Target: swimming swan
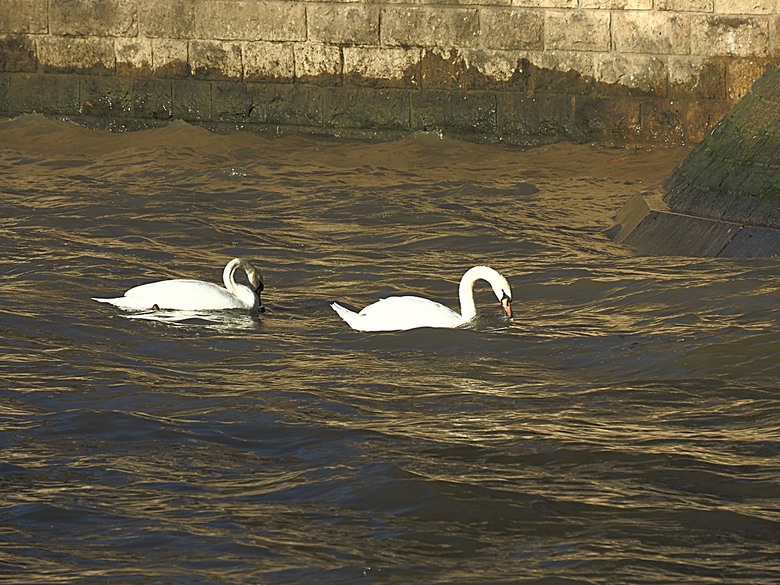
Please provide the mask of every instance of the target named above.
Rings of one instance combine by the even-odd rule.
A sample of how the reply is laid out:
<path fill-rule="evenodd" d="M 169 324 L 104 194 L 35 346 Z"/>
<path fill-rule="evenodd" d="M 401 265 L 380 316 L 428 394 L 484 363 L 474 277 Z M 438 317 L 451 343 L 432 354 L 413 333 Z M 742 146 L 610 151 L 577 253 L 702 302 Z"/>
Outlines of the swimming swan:
<path fill-rule="evenodd" d="M 245 309 L 264 312 L 260 294 L 264 288 L 260 272 L 244 259 L 234 258 L 225 267 L 223 273 L 224 288 L 216 284 L 197 280 L 185 279 L 164 280 L 134 287 L 125 292 L 123 297 L 106 299 L 93 297 L 93 300 L 114 305 L 124 309 L 184 310 L 188 311 L 234 309 Z M 235 282 L 235 273 L 239 268 L 245 272 L 251 286 Z"/>
<path fill-rule="evenodd" d="M 331 307 L 354 329 L 360 331 L 392 331 L 405 330 L 423 327 L 452 328 L 461 326 L 472 320 L 477 315 L 473 288 L 477 280 L 484 280 L 489 283 L 508 317 L 512 317 L 511 301 L 512 295 L 509 283 L 503 276 L 493 269 L 486 266 L 476 266 L 469 269 L 463 276 L 459 285 L 459 294 L 461 309 L 460 314 L 441 304 L 424 298 L 413 296 L 400 296 L 381 299 L 356 313 L 336 303 L 332 303 Z"/>

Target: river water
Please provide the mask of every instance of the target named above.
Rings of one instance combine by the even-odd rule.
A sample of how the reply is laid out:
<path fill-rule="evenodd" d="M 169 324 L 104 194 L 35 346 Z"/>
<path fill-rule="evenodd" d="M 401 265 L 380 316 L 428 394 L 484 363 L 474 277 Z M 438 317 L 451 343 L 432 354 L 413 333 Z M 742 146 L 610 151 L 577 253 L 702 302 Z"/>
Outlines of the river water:
<path fill-rule="evenodd" d="M 429 133 L 383 143 L 302 136 L 214 133 L 176 122 L 162 129 L 112 134 L 35 116 L 0 121 L 0 453 L 0 583 L 313 583 L 751 584 L 780 583 L 780 270 L 776 259 L 639 258 L 602 235 L 628 196 L 657 186 L 688 153 L 686 148 L 628 148 L 559 144 L 531 149 L 466 143 Z M 458 278 L 474 264 L 489 264 L 510 279 L 515 319 L 506 322 L 488 286 L 477 286 L 478 320 L 466 329 L 373 333 L 353 332 L 328 306 L 332 300 L 357 309 L 387 294 L 420 294 L 456 308 Z M 165 312 L 134 314 L 92 301 L 153 280 L 182 277 L 220 282 L 223 265 L 234 256 L 249 258 L 264 272 L 266 313 L 257 318 L 239 312 L 178 318 Z"/>

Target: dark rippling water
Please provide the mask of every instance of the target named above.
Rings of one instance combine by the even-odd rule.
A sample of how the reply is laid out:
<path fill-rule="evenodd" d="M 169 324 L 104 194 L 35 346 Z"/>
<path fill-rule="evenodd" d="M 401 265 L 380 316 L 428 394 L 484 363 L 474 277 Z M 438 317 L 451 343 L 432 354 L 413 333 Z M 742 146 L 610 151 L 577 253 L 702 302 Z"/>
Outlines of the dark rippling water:
<path fill-rule="evenodd" d="M 622 149 L 561 144 L 524 151 L 499 145 L 476 145 L 428 134 L 384 144 L 316 138 L 211 133 L 179 123 L 157 130 L 114 135 L 33 116 L 0 122 L 0 454 L 0 583 L 333 583 L 754 584 L 780 582 L 780 272 L 777 259 L 636 258 L 601 234 L 629 195 L 655 187 L 685 155 L 686 149 Z M 514 291 L 515 320 L 504 322 L 488 287 L 478 289 L 482 317 L 469 329 L 370 334 L 351 331 L 327 305 L 335 299 L 356 309 L 390 293 L 417 293 L 456 306 L 458 280 L 466 268 L 485 262 L 508 276 Z M 263 268 L 269 312 L 257 319 L 240 313 L 166 321 L 166 314 L 129 315 L 89 297 L 118 295 L 131 286 L 157 279 L 187 277 L 219 282 L 223 265 L 234 256 L 247 257 Z"/>

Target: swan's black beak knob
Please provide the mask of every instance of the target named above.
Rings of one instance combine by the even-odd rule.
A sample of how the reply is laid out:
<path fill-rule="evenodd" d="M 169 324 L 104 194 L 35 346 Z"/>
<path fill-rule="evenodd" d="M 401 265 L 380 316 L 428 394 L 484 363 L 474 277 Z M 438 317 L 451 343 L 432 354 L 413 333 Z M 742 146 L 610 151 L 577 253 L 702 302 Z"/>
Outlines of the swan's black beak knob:
<path fill-rule="evenodd" d="M 259 281 L 256 290 L 255 288 L 255 293 L 258 298 L 258 311 L 263 314 L 266 310 L 262 302 L 261 293 L 264 289 L 264 285 L 262 281 Z"/>

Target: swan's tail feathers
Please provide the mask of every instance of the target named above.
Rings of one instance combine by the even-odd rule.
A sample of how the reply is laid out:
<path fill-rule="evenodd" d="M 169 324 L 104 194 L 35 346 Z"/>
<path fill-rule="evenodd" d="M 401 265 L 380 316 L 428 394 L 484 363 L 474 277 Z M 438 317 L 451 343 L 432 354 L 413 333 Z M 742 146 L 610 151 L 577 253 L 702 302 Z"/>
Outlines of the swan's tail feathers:
<path fill-rule="evenodd" d="M 354 323 L 354 319 L 358 317 L 358 314 L 334 302 L 335 303 L 331 303 L 331 308 L 346 322 L 352 327 L 354 328 L 353 321 Z"/>

